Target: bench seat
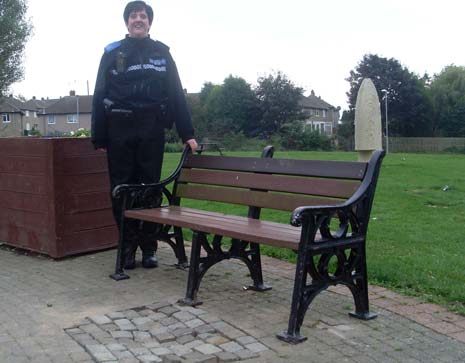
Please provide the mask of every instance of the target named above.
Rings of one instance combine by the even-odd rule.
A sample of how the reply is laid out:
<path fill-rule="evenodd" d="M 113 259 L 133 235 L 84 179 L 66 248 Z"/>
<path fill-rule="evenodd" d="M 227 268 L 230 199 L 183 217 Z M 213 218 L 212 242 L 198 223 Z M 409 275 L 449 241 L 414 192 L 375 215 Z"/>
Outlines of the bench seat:
<path fill-rule="evenodd" d="M 296 227 L 286 224 L 232 215 L 177 206 L 165 206 L 156 209 L 134 210 L 129 210 L 125 212 L 125 217 L 135 219 L 186 228 L 201 232 L 217 235 L 227 236 L 236 239 L 279 247 L 284 247 L 295 250 L 298 248 L 301 234 L 301 227 Z"/>

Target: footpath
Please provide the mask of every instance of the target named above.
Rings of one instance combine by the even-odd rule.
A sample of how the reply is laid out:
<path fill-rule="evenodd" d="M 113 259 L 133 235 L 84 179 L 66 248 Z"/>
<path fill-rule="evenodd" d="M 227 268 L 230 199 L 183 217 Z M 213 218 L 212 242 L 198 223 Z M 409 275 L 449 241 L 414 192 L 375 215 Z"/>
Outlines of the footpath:
<path fill-rule="evenodd" d="M 345 287 L 332 288 L 316 298 L 307 314 L 301 331 L 309 340 L 297 345 L 289 345 L 275 338 L 276 333 L 286 329 L 293 283 L 294 265 L 263 256 L 265 282 L 273 286 L 272 290 L 262 293 L 244 290 L 242 286 L 249 284 L 248 270 L 243 263 L 227 261 L 212 268 L 201 282 L 199 297 L 204 303 L 196 309 L 177 306 L 176 301 L 184 295 L 188 272 L 174 268 L 175 259 L 170 248 L 162 243 L 158 252 L 160 267 L 152 270 L 138 268 L 128 272 L 130 279 L 116 282 L 108 277 L 114 266 L 115 250 L 77 256 L 56 261 L 44 256 L 17 251 L 0 244 L 0 363 L 41 362 L 117 362 L 128 363 L 151 362 L 181 363 L 260 362 L 465 362 L 465 318 L 448 312 L 444 308 L 399 295 L 383 288 L 372 286 L 370 290 L 371 311 L 378 313 L 378 319 L 361 321 L 348 317 L 353 308 L 352 298 Z"/>

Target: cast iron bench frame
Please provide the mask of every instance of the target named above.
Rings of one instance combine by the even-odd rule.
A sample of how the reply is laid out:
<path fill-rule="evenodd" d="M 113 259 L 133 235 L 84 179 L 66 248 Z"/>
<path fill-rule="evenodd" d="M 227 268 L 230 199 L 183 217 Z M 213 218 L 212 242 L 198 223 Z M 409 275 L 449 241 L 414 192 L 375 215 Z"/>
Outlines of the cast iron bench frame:
<path fill-rule="evenodd" d="M 289 248 L 297 253 L 297 260 L 288 330 L 277 335 L 279 339 L 295 344 L 307 339 L 299 333 L 305 314 L 314 298 L 322 291 L 332 285 L 343 284 L 349 288 L 354 298 L 355 310 L 350 316 L 365 320 L 377 317 L 369 309 L 366 258 L 366 237 L 370 214 L 384 151 L 375 151 L 368 163 L 343 161 L 272 159 L 273 151 L 271 147 L 258 158 L 203 155 L 193 155 L 185 148 L 178 166 L 171 176 L 159 183 L 148 185 L 119 185 L 113 191 L 115 197 L 120 197 L 123 202 L 122 221 L 129 219 L 159 224 L 156 239 L 175 241 L 171 244 L 178 258 L 184 248 L 182 228 L 193 229 L 191 254 L 186 295 L 179 303 L 194 306 L 201 304 L 196 298 L 202 278 L 210 267 L 226 259 L 235 258 L 243 261 L 249 269 L 253 284 L 249 289 L 265 291 L 271 288 L 263 282 L 260 254 L 260 244 Z M 223 202 L 248 206 L 248 217 L 242 217 L 180 206 L 182 198 Z M 273 222 L 260 219 L 261 208 L 292 211 L 289 224 Z M 124 265 L 124 222 L 121 230 L 115 278 L 127 278 L 122 269 Z M 160 197 L 155 203 L 150 197 L 162 191 L 166 196 L 170 205 L 161 206 Z M 231 238 L 231 243 L 228 250 L 223 250 L 221 243 L 223 238 Z M 174 181 L 172 195 L 165 187 Z M 306 283 L 309 275 L 312 282 Z"/>

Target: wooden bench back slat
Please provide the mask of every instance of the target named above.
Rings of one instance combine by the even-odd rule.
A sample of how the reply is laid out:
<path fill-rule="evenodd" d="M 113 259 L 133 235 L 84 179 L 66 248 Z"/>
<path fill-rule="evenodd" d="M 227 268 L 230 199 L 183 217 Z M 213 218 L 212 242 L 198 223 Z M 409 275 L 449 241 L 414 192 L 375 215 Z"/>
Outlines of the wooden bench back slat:
<path fill-rule="evenodd" d="M 352 180 L 346 180 L 298 177 L 284 175 L 273 175 L 249 173 L 232 171 L 223 171 L 199 169 L 183 169 L 180 174 L 178 181 L 186 183 L 192 183 L 247 188 L 268 191 L 273 191 L 294 193 L 339 198 L 348 198 L 353 195 L 359 186 L 361 182 Z"/>
<path fill-rule="evenodd" d="M 183 166 L 189 168 L 216 169 L 247 172 L 252 172 L 270 174 L 279 174 L 301 176 L 310 176 L 328 178 L 333 178 L 362 180 L 366 170 L 367 163 L 340 161 L 302 160 L 278 159 L 222 156 L 202 155 L 189 155 L 186 160 Z"/>
<path fill-rule="evenodd" d="M 300 206 L 307 205 L 334 205 L 340 203 L 342 199 L 331 199 L 319 198 L 302 195 L 282 194 L 233 188 L 215 187 L 178 183 L 176 193 L 177 197 L 228 203 L 265 208 L 287 211 L 291 211 Z"/>

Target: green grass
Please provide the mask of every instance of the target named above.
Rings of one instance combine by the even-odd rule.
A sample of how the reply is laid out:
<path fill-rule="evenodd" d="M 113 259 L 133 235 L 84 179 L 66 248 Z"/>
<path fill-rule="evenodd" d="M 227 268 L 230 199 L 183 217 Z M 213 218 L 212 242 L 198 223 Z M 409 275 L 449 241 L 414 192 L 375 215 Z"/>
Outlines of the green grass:
<path fill-rule="evenodd" d="M 369 279 L 371 283 L 387 287 L 402 293 L 419 297 L 426 301 L 440 304 L 465 316 L 465 154 L 434 155 L 424 154 L 390 154 L 385 157 L 381 171 L 370 221 L 367 247 Z M 276 151 L 274 158 L 342 160 L 356 160 L 356 153 L 328 152 L 284 152 Z M 264 246 L 263 253 L 293 261 L 294 257 L 293 253 L 284 249 L 275 249 Z M 180 154 L 165 154 L 164 176 L 173 170 L 179 159 Z M 267 211 L 263 217 L 288 223 L 289 214 L 271 211 Z M 217 211 L 244 215 L 246 208 L 217 205 Z M 227 155 L 259 156 L 261 151 L 255 152 L 228 152 Z M 200 202 L 190 202 L 189 206 L 197 206 L 201 208 L 208 204 Z M 448 190 L 442 190 L 447 184 Z"/>

